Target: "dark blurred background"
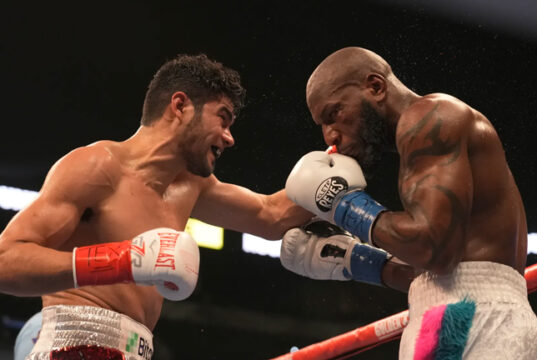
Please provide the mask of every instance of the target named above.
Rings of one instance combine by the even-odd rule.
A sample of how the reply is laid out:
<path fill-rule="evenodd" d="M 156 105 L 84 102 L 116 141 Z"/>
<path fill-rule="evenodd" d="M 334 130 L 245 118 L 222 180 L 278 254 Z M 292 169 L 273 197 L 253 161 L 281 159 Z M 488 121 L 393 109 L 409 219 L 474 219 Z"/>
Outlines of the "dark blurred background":
<path fill-rule="evenodd" d="M 216 175 L 223 181 L 236 183 L 266 194 L 281 189 L 292 166 L 306 152 L 325 148 L 319 129 L 311 121 L 305 102 L 305 84 L 312 71 L 329 53 L 346 46 L 363 46 L 383 56 L 404 83 L 417 93 L 444 92 L 458 97 L 486 115 L 497 129 L 526 205 L 529 231 L 537 231 L 537 152 L 535 144 L 537 137 L 537 4 L 533 0 L 415 1 L 382 0 L 378 1 L 236 1 L 208 2 L 200 1 L 18 2 L 10 1 L 0 4 L 0 69 L 3 130 L 0 134 L 0 184 L 38 191 L 50 166 L 69 150 L 101 139 L 124 140 L 138 129 L 145 89 L 158 66 L 179 53 L 203 53 L 241 72 L 248 95 L 247 106 L 232 129 L 237 145 L 226 152 L 217 165 Z M 184 302 L 167 302 L 155 332 L 156 359 L 267 359 L 288 352 L 292 346 L 303 347 L 406 309 L 406 295 L 392 290 L 351 282 L 312 281 L 284 270 L 276 258 L 243 253 L 240 234 L 226 230 L 223 250 L 200 249 L 202 258 L 199 283 L 193 295 Z M 9 360 L 18 325 L 40 309 L 40 299 L 0 295 L 0 358 Z M 396 186 L 397 158 L 387 155 L 382 175 L 368 185 L 371 194 L 390 208 L 400 208 Z M 396 359 L 398 342 L 394 341 L 360 355 L 356 359 Z M 0 224 L 4 227 L 15 212 L 0 209 Z M 529 295 L 533 306 L 537 305 L 537 295 Z M 537 262 L 534 255 L 528 256 L 528 265 Z"/>

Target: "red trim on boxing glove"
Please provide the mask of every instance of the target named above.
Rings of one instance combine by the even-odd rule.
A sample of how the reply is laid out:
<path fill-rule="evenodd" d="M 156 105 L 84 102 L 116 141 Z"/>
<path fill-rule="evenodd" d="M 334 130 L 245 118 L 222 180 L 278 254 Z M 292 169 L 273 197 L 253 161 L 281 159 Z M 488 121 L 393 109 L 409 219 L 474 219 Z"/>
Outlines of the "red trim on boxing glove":
<path fill-rule="evenodd" d="M 127 240 L 122 242 L 98 244 L 74 249 L 74 255 L 75 287 L 90 285 L 103 285 L 121 283 L 129 283 L 133 282 L 131 263 L 131 240 Z"/>

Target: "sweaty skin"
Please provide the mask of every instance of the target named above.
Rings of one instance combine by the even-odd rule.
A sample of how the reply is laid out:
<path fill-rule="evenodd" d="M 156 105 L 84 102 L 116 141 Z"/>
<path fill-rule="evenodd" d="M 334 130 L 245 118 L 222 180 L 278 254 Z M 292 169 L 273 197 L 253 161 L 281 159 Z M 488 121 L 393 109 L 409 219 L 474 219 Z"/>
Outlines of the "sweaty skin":
<path fill-rule="evenodd" d="M 399 192 L 405 212 L 388 212 L 381 215 L 375 227 L 374 240 L 377 245 L 405 254 L 403 260 L 422 268 L 440 272 L 449 271 L 461 261 L 492 261 L 511 266 L 523 275 L 526 262 L 527 230 L 525 213 L 521 197 L 506 161 L 503 148 L 498 136 L 488 119 L 482 114 L 459 100 L 445 94 L 431 94 L 421 98 L 410 106 L 401 114 L 396 133 L 397 148 L 400 155 Z M 408 251 L 403 248 L 408 245 Z"/>
<path fill-rule="evenodd" d="M 0 236 L 0 291 L 19 296 L 42 296 L 44 306 L 61 304 L 98 306 L 126 314 L 153 330 L 160 315 L 163 299 L 154 286 L 140 286 L 133 284 L 122 284 L 73 288 L 72 251 L 74 247 L 126 240 L 152 228 L 167 227 L 182 231 L 191 216 L 218 226 L 258 235 L 270 239 L 279 239 L 286 230 L 306 222 L 312 215 L 293 204 L 282 191 L 269 196 L 258 194 L 239 186 L 220 182 L 213 174 L 203 178 L 188 172 L 181 154 L 182 144 L 192 139 L 184 127 L 194 118 L 194 107 L 184 93 L 176 93 L 162 118 L 151 126 L 143 126 L 130 138 L 122 142 L 102 141 L 72 151 L 57 162 L 49 172 L 37 199 L 13 218 Z M 198 168 L 212 172 L 216 158 L 214 146 L 222 150 L 234 144 L 231 131 L 233 107 L 227 97 L 204 104 L 201 117 L 201 127 L 196 128 L 195 138 L 188 150 L 199 157 Z"/>
<path fill-rule="evenodd" d="M 373 226 L 373 242 L 407 264 L 397 268 L 397 264 L 389 263 L 383 274 L 383 280 L 392 287 L 403 289 L 408 287 L 411 272 L 417 274 L 425 270 L 441 274 L 448 273 L 461 261 L 490 261 L 508 265 L 523 274 L 526 262 L 527 230 L 525 212 L 521 197 L 506 160 L 501 142 L 489 119 L 460 100 L 448 95 L 439 93 L 422 96 L 415 94 L 398 80 L 387 63 L 377 54 L 361 48 L 344 48 L 331 55 L 320 64 L 309 79 L 306 92 L 308 105 L 314 121 L 322 127 L 326 145 L 336 145 L 340 153 L 354 157 L 359 163 L 372 158 L 370 154 L 376 149 L 363 134 L 371 130 L 366 125 L 366 115 L 382 123 L 376 139 L 383 146 L 382 151 L 397 151 L 400 157 L 398 185 L 403 210 L 382 212 Z"/>

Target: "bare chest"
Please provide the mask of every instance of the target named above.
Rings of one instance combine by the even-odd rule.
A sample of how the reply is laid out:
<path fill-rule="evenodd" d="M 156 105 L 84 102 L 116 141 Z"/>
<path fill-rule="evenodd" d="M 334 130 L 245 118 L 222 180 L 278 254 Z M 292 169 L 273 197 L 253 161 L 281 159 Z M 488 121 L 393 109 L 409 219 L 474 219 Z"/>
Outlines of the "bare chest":
<path fill-rule="evenodd" d="M 198 197 L 199 191 L 195 185 L 187 181 L 175 183 L 168 188 L 164 194 L 160 194 L 150 187 L 135 179 L 125 179 L 119 183 L 114 193 L 95 208 L 87 209 L 70 241 L 69 240 L 67 246 L 80 246 L 92 244 L 126 240 L 152 228 L 161 227 L 169 227 L 181 231 L 183 231 Z"/>

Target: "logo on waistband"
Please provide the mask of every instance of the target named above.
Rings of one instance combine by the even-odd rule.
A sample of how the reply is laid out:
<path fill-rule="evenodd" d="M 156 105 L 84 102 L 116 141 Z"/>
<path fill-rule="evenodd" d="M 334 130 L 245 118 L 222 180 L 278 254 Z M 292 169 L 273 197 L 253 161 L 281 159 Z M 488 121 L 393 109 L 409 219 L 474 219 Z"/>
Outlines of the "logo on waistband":
<path fill-rule="evenodd" d="M 145 359 L 150 360 L 152 356 L 153 352 L 153 348 L 151 346 L 151 342 L 145 339 L 138 334 L 133 331 L 129 337 L 128 336 L 125 350 L 130 353 L 133 353 L 138 355 Z"/>

